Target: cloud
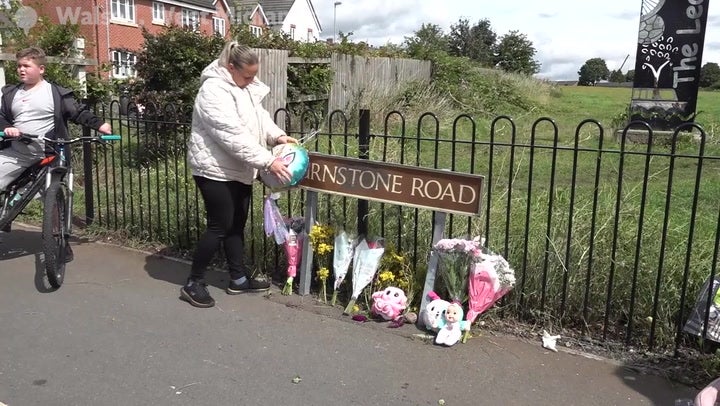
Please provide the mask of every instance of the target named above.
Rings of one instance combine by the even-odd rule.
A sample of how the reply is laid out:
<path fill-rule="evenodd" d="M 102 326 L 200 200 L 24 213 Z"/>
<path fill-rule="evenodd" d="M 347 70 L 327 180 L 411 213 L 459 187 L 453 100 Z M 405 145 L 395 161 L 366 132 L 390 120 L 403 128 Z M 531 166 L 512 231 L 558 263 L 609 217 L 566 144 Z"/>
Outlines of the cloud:
<path fill-rule="evenodd" d="M 640 12 L 636 11 L 632 11 L 626 10 L 627 11 L 612 12 L 607 14 L 608 17 L 615 19 L 626 21 L 633 20 L 637 20 L 639 25 Z"/>
<path fill-rule="evenodd" d="M 337 7 L 336 22 L 337 32 L 353 33 L 352 40 L 359 41 L 367 40 L 375 45 L 385 44 L 389 38 L 403 38 L 411 35 L 420 28 L 423 23 L 445 24 L 442 15 L 430 16 L 420 7 L 410 0 L 400 0 L 389 2 L 384 2 L 380 0 L 365 0 L 361 3 L 354 3 L 347 1 Z M 332 37 L 332 7 L 330 7 L 329 23 L 324 23 L 324 27 L 331 27 L 324 32 Z M 327 15 L 328 10 L 317 11 L 323 21 L 323 14 Z"/>
<path fill-rule="evenodd" d="M 554 0 L 550 2 L 538 2 L 534 0 L 518 0 L 514 2 L 470 2 L 454 0 L 395 0 L 388 2 L 381 0 L 346 0 L 334 10 L 334 0 L 314 0 L 313 3 L 324 28 L 323 37 L 332 37 L 333 10 L 337 11 L 337 31 L 345 33 L 353 32 L 352 41 L 366 41 L 373 45 L 403 44 L 405 37 L 411 36 L 425 23 L 435 24 L 448 33 L 451 25 L 465 17 L 472 25 L 485 18 L 489 21 L 494 32 L 500 37 L 513 30 L 526 35 L 537 51 L 536 58 L 541 64 L 540 76 L 558 80 L 577 79 L 577 72 L 587 59 L 596 57 L 604 58 L 610 70 L 619 68 L 626 56 L 630 55 L 623 68 L 624 72 L 634 67 L 640 12 L 640 5 L 626 0 L 583 0 L 585 9 L 581 11 L 577 6 L 577 0 Z M 711 8 L 708 20 L 703 62 L 720 62 L 720 13 L 715 14 Z"/>
<path fill-rule="evenodd" d="M 706 42 L 705 47 L 706 51 L 709 48 L 720 48 L 720 38 L 719 40 L 708 42 Z"/>
<path fill-rule="evenodd" d="M 707 22 L 707 26 L 710 27 L 717 26 L 719 23 L 720 25 L 720 15 L 708 15 Z"/>

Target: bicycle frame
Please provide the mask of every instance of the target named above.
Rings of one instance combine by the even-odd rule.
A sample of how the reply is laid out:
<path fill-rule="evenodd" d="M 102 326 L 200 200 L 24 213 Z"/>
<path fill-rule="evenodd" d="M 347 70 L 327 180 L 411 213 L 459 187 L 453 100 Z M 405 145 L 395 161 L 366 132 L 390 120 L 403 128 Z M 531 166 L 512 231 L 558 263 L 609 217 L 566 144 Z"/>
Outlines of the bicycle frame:
<path fill-rule="evenodd" d="M 0 202 L 0 227 L 4 227 L 5 224 L 10 223 L 18 216 L 41 189 L 40 185 L 47 182 L 48 165 L 55 157 L 49 157 L 39 160 L 29 167 L 16 179 L 10 183 Z M 9 203 L 22 188 L 26 188 L 26 193 L 10 208 Z M 11 209 L 14 212 L 11 217 L 5 218 Z"/>
<path fill-rule="evenodd" d="M 67 215 L 65 227 L 68 235 L 72 233 L 72 219 L 73 197 L 73 175 L 72 168 L 67 159 L 65 151 L 65 143 L 56 143 L 54 147 L 56 159 L 51 162 L 45 178 L 45 190 L 49 187 L 54 177 L 59 177 L 58 181 L 68 192 L 66 198 L 66 211 Z"/>
<path fill-rule="evenodd" d="M 56 177 L 67 191 L 66 213 L 68 213 L 65 226 L 68 234 L 72 231 L 73 186 L 74 176 L 71 166 L 67 159 L 66 146 L 78 142 L 101 142 L 120 139 L 120 135 L 106 135 L 98 137 L 80 137 L 67 140 L 63 139 L 59 140 L 45 139 L 45 143 L 51 143 L 55 153 L 39 160 L 26 169 L 17 179 L 10 183 L 0 203 L 0 222 L 11 223 L 29 203 L 37 193 L 31 191 L 38 189 L 38 191 L 47 189 Z M 15 204 L 12 208 L 7 205 L 18 191 L 28 185 L 25 178 L 30 178 L 30 184 L 27 190 L 33 193 L 26 193 Z M 21 136 L 27 139 L 36 139 L 41 137 L 34 135 L 25 134 Z M 4 218 L 11 208 L 15 213 L 9 218 Z M 44 183 L 43 188 L 38 188 L 38 184 Z M 0 132 L 0 138 L 4 138 L 4 134 Z"/>

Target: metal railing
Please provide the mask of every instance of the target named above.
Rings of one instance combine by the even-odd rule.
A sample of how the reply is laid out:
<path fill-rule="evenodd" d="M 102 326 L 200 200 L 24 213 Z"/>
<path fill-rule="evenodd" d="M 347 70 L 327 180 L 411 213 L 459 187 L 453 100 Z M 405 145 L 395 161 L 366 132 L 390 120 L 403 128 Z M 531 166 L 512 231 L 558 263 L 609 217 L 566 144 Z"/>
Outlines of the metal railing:
<path fill-rule="evenodd" d="M 670 134 L 655 134 L 646 123 L 634 122 L 618 132 L 608 132 L 597 120 L 582 120 L 569 135 L 561 132 L 556 122 L 545 116 L 524 127 L 504 115 L 479 125 L 470 115 L 461 115 L 446 123 L 430 112 L 409 119 L 397 111 L 375 116 L 365 109 L 353 116 L 337 110 L 321 121 L 312 112 L 297 118 L 282 109 L 274 114 L 298 138 L 316 127 L 321 133 L 305 146 L 314 151 L 401 164 L 486 175 L 483 216 L 448 215 L 447 236 L 485 236 L 488 247 L 504 255 L 516 271 L 517 287 L 502 301 L 501 315 L 580 330 L 590 339 L 619 341 L 628 346 L 677 349 L 695 342 L 682 329 L 704 282 L 715 278 L 718 251 L 720 184 L 718 149 L 699 125 L 687 125 Z M 86 169 L 92 165 L 95 177 L 86 177 L 88 222 L 189 253 L 204 227 L 204 207 L 186 163 L 185 142 L 191 129 L 188 109 L 146 107 L 142 115 L 119 115 L 117 105 L 98 110 L 124 138 L 116 149 L 95 152 L 86 149 Z M 382 236 L 399 251 L 410 256 L 416 273 L 424 272 L 432 238 L 432 211 L 321 194 L 318 205 L 318 220 L 357 232 Z M 247 231 L 249 252 L 258 266 L 272 273 L 280 272 L 281 252 L 263 233 L 262 200 L 267 191 L 257 183 Z M 295 190 L 284 194 L 280 205 L 289 217 L 303 214 L 303 190 Z M 643 133 L 644 143 L 629 142 L 630 134 Z"/>

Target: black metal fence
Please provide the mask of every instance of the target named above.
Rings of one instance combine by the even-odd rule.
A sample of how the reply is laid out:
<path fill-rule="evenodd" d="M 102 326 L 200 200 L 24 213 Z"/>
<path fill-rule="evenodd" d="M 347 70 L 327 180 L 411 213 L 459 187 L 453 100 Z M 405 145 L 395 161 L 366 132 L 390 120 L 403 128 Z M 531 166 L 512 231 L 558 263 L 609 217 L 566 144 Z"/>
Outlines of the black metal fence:
<path fill-rule="evenodd" d="M 466 114 L 445 123 L 432 112 L 409 118 L 399 111 L 378 115 L 366 110 L 350 114 L 337 110 L 321 121 L 311 111 L 297 118 L 281 109 L 274 116 L 293 135 L 300 137 L 316 127 L 322 132 L 306 145 L 310 150 L 395 163 L 486 175 L 483 216 L 471 217 L 448 215 L 446 236 L 484 236 L 490 248 L 503 254 L 516 271 L 517 287 L 503 300 L 502 315 L 582 331 L 590 339 L 619 341 L 629 346 L 669 349 L 697 343 L 682 329 L 705 281 L 716 278 L 720 219 L 720 158 L 717 146 L 699 125 L 688 125 L 671 134 L 655 134 L 644 122 L 631 123 L 618 134 L 589 118 L 568 131 L 549 118 L 540 118 L 531 123 L 517 123 L 508 116 L 480 122 Z M 141 112 L 136 108 L 121 116 L 117 104 L 98 109 L 124 138 L 114 149 L 85 150 L 86 215 L 88 223 L 189 252 L 204 226 L 204 208 L 185 161 L 185 142 L 190 130 L 188 109 L 148 106 Z M 400 252 L 409 255 L 419 278 L 423 276 L 432 240 L 432 211 L 323 195 L 318 206 L 319 221 L 362 233 L 382 236 Z M 263 233 L 262 200 L 267 191 L 257 184 L 248 229 L 249 250 L 257 265 L 272 273 L 281 271 L 279 249 Z M 303 214 L 303 190 L 286 192 L 279 202 L 289 216 Z M 713 298 L 710 292 L 703 296 L 709 306 Z M 640 137 L 644 142 L 629 142 Z"/>

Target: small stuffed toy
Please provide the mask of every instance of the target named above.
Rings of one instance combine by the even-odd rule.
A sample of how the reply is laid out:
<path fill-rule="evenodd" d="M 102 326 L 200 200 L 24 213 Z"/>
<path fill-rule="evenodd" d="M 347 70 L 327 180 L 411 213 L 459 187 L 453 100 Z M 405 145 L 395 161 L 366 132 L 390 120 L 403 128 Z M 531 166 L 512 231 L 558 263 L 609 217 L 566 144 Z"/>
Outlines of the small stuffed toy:
<path fill-rule="evenodd" d="M 383 318 L 385 320 L 396 320 L 401 316 L 403 311 L 407 308 L 407 298 L 404 292 L 400 289 L 396 287 L 389 287 L 384 290 L 376 292 L 372 294 L 373 304 L 371 309 L 372 313 Z"/>
<path fill-rule="evenodd" d="M 448 346 L 452 346 L 458 342 L 462 335 L 462 331 L 468 330 L 470 324 L 466 321 L 462 320 L 464 313 L 461 305 L 457 303 L 450 303 L 445 312 L 445 324 L 438 332 L 434 343 Z"/>
<path fill-rule="evenodd" d="M 442 299 L 434 292 L 430 290 L 428 297 L 433 300 L 426 305 L 423 321 L 427 329 L 437 332 L 439 330 L 445 326 L 445 312 L 450 303 Z"/>

